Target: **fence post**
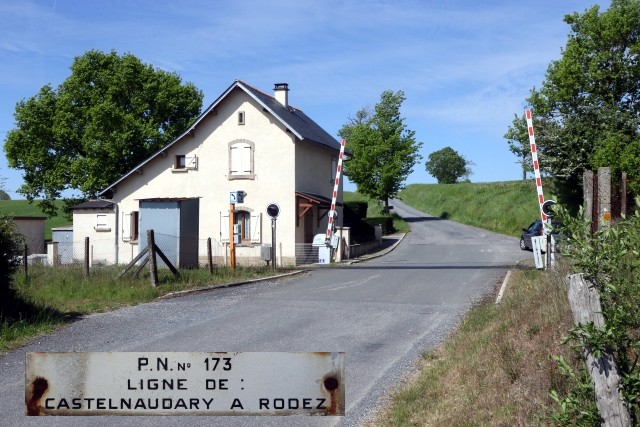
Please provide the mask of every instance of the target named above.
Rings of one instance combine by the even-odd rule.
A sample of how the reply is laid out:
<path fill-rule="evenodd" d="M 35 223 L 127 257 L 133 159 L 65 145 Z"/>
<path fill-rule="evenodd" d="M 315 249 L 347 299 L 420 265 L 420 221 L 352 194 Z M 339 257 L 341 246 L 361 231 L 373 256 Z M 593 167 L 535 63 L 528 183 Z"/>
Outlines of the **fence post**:
<path fill-rule="evenodd" d="M 207 252 L 209 268 L 210 274 L 213 274 L 214 269 L 213 268 L 212 247 L 212 244 L 210 236 L 207 240 Z"/>
<path fill-rule="evenodd" d="M 89 262 L 90 256 L 89 252 L 90 248 L 89 241 L 89 237 L 87 236 L 84 241 L 84 273 L 85 277 L 89 277 L 90 273 Z"/>
<path fill-rule="evenodd" d="M 583 187 L 584 209 L 583 214 L 584 220 L 593 222 L 594 190 L 594 175 L 593 171 L 588 170 L 583 172 Z"/>
<path fill-rule="evenodd" d="M 148 248 L 149 264 L 151 280 L 152 287 L 157 287 L 158 283 L 156 256 L 155 250 L 154 231 L 152 230 L 148 230 L 147 233 Z"/>
<path fill-rule="evenodd" d="M 28 248 L 27 244 L 24 245 L 23 258 L 23 265 L 25 277 L 28 281 L 28 257 L 27 259 L 28 253 Z"/>
<path fill-rule="evenodd" d="M 598 168 L 598 217 L 599 229 L 605 229 L 610 226 L 612 218 L 611 203 L 611 169 L 608 167 Z"/>
<path fill-rule="evenodd" d="M 611 354 L 603 351 L 599 358 L 594 357 L 591 347 L 586 345 L 582 351 L 586 366 L 594 384 L 597 408 L 602 419 L 602 426 L 621 427 L 631 426 L 631 421 L 629 413 L 624 404 L 620 391 L 620 379 L 615 362 Z M 595 327 L 600 328 L 605 324 L 598 292 L 593 284 L 585 280 L 582 274 L 573 274 L 568 277 L 568 298 L 576 325 L 593 323 Z"/>
<path fill-rule="evenodd" d="M 622 172 L 620 186 L 620 213 L 626 217 L 627 213 L 627 187 L 628 177 L 626 172 Z"/>

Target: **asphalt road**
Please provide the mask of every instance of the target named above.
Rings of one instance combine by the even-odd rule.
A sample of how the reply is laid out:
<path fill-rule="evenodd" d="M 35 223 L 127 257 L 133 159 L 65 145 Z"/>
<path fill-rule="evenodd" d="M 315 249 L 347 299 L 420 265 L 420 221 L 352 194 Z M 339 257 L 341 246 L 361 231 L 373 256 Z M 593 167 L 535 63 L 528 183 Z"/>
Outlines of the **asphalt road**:
<path fill-rule="evenodd" d="M 434 218 L 394 200 L 395 211 L 411 223 L 412 230 L 394 250 L 385 256 L 347 267 L 319 268 L 295 277 L 190 295 L 87 317 L 51 335 L 37 340 L 25 347 L 0 357 L 0 426 L 122 426 L 134 424 L 140 426 L 237 426 L 326 425 L 355 426 L 363 422 L 380 403 L 386 392 L 411 370 L 421 353 L 440 344 L 473 302 L 494 289 L 514 263 L 523 257 L 517 239 Z M 54 351 L 76 352 L 189 351 L 245 351 L 286 352 L 341 351 L 346 353 L 346 415 L 342 417 L 117 417 L 25 417 L 24 388 L 24 360 L 26 352 L 50 352 Z"/>

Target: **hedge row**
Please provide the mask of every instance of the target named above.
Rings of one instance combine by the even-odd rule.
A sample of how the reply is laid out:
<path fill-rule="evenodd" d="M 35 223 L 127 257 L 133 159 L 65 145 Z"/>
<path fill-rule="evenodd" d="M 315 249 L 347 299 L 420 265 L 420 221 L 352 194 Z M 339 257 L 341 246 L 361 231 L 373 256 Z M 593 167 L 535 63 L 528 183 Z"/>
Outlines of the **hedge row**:
<path fill-rule="evenodd" d="M 392 217 L 388 216 L 379 216 L 375 217 L 370 217 L 362 219 L 367 223 L 372 226 L 380 225 L 382 229 L 382 235 L 392 234 L 395 230 L 393 226 L 393 221 Z"/>

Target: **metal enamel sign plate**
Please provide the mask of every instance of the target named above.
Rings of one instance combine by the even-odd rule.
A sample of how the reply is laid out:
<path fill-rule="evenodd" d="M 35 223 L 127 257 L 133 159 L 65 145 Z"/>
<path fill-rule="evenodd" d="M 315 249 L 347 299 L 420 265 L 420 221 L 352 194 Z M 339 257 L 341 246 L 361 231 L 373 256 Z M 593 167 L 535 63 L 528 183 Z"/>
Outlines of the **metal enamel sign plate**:
<path fill-rule="evenodd" d="M 25 367 L 25 399 L 27 415 L 287 415 L 344 415 L 344 352 L 291 353 L 253 352 L 226 353 L 144 352 L 104 353 L 27 353 Z"/>

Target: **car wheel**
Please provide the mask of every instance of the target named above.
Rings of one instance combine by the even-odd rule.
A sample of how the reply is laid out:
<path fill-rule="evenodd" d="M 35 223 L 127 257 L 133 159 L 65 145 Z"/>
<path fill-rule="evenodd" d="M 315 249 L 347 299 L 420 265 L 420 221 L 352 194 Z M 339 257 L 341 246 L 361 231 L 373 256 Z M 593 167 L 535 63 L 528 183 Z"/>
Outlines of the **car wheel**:
<path fill-rule="evenodd" d="M 527 250 L 526 244 L 524 238 L 525 237 L 521 237 L 520 244 L 520 249 L 523 250 Z"/>

